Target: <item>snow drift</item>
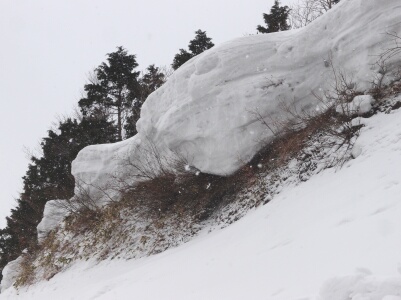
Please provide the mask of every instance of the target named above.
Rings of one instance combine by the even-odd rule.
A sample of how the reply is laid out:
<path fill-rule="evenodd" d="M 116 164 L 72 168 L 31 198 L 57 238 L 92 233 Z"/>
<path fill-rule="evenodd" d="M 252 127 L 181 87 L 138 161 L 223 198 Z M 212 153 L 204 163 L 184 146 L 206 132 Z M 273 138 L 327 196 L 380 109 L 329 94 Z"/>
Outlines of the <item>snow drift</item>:
<path fill-rule="evenodd" d="M 139 133 L 135 137 L 116 144 L 90 146 L 82 150 L 73 163 L 72 172 L 76 179 L 89 187 L 103 187 L 109 183 L 110 175 L 124 173 L 124 161 L 128 157 L 140 160 L 143 154 L 140 150 L 149 141 L 164 153 L 172 151 L 186 157 L 192 165 L 203 172 L 224 175 L 232 173 L 251 158 L 272 136 L 271 132 L 259 122 L 255 112 L 263 116 L 274 116 L 280 114 L 279 101 L 294 101 L 299 108 L 314 109 L 319 101 L 310 94 L 329 88 L 332 83 L 332 71 L 327 61 L 331 56 L 333 65 L 349 72 L 362 91 L 368 87 L 379 69 L 375 64 L 378 55 L 394 43 L 385 32 L 401 32 L 399 0 L 378 1 L 374 0 L 343 0 L 332 10 L 306 27 L 299 30 L 243 37 L 221 44 L 193 58 L 177 70 L 162 87 L 149 96 L 142 108 L 141 117 L 137 125 Z"/>

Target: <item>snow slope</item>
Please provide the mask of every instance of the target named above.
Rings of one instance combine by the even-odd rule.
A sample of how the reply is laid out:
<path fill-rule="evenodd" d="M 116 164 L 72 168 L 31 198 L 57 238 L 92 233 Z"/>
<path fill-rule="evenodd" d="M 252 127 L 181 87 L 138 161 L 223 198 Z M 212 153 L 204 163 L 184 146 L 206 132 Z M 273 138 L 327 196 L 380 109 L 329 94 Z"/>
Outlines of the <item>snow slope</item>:
<path fill-rule="evenodd" d="M 287 187 L 267 205 L 253 211 L 229 227 L 209 233 L 205 232 L 197 238 L 179 247 L 151 257 L 131 261 L 111 260 L 97 265 L 93 262 L 79 262 L 65 272 L 58 274 L 50 280 L 19 291 L 11 288 L 0 295 L 0 299 L 153 299 L 189 300 L 206 299 L 210 300 L 261 299 L 378 300 L 401 300 L 401 201 L 401 108 L 388 114 L 383 113 L 360 121 L 365 125 L 358 140 L 359 156 L 338 170 L 328 169 L 297 186 Z"/>
<path fill-rule="evenodd" d="M 109 184 L 111 175 L 123 176 L 126 158 L 142 160 L 149 141 L 163 152 L 175 151 L 188 158 L 191 164 L 203 172 L 223 175 L 231 173 L 251 158 L 272 135 L 259 121 L 256 112 L 263 116 L 280 114 L 279 101 L 295 101 L 298 107 L 314 109 L 318 101 L 310 93 L 330 88 L 332 81 L 332 71 L 327 60 L 331 55 L 334 67 L 340 67 L 351 74 L 361 90 L 366 89 L 379 69 L 375 65 L 377 55 L 393 43 L 386 32 L 401 32 L 401 5 L 399 0 L 343 0 L 339 5 L 308 26 L 299 30 L 263 35 L 248 36 L 230 41 L 206 51 L 188 62 L 176 71 L 164 86 L 149 96 L 143 106 L 138 124 L 139 135 L 117 144 L 90 146 L 81 151 L 71 167 L 76 180 L 93 190 L 93 186 L 103 188 Z"/>
<path fill-rule="evenodd" d="M 18 290 L 12 287 L 0 294 L 0 299 L 190 299 L 224 300 L 241 299 L 401 300 L 401 202 L 401 109 L 358 121 L 365 125 L 353 152 L 356 158 L 339 170 L 328 169 L 297 186 L 286 187 L 268 204 L 250 213 L 229 227 L 209 233 L 206 228 L 196 239 L 181 246 L 150 257 L 130 261 L 110 260 L 97 264 L 93 261 L 76 263 L 69 269 L 56 275 L 48 281 Z M 225 174 L 233 172 L 253 155 L 270 135 L 250 111 L 257 110 L 262 116 L 278 114 L 279 99 L 294 99 L 299 107 L 314 108 L 317 102 L 309 93 L 330 86 L 331 71 L 326 61 L 331 51 L 334 63 L 352 72 L 361 89 L 365 89 L 376 74 L 375 55 L 388 48 L 391 43 L 385 31 L 401 31 L 399 0 L 342 0 L 338 6 L 306 28 L 296 31 L 240 38 L 212 49 L 191 60 L 176 72 L 163 87 L 151 95 L 144 105 L 138 125 L 139 134 L 131 139 L 111 145 L 90 146 L 81 151 L 73 164 L 73 174 L 79 183 L 101 193 L 96 187 L 107 188 L 112 177 L 130 175 L 126 165 L 127 158 L 148 162 L 146 149 L 154 144 L 162 151 L 177 151 L 189 158 L 192 165 L 204 172 Z M 7 271 L 12 275 L 15 269 L 12 265 Z"/>

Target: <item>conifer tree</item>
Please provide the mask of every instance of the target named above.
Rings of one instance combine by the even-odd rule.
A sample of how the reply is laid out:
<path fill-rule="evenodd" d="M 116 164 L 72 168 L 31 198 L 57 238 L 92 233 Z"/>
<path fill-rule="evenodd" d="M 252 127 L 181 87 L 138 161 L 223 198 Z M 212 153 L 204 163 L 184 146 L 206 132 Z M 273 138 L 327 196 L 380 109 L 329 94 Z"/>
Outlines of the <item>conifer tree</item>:
<path fill-rule="evenodd" d="M 182 65 L 193 57 L 193 55 L 186 50 L 184 49 L 180 49 L 178 54 L 176 54 L 173 60 L 172 67 L 175 70 L 179 68 Z"/>
<path fill-rule="evenodd" d="M 68 199 L 74 195 L 74 179 L 71 173 L 71 163 L 81 149 L 92 144 L 116 142 L 116 128 L 111 122 L 103 118 L 84 117 L 81 122 L 71 119 L 67 119 L 59 123 L 57 130 L 48 130 L 48 136 L 41 141 L 42 156 L 38 157 L 32 156 L 27 172 L 23 179 L 23 191 L 17 201 L 17 206 L 11 210 L 11 215 L 7 218 L 7 227 L 0 231 L 0 272 L 8 262 L 17 258 L 24 249 L 35 247 L 37 233 L 36 229 L 43 216 L 44 207 L 47 201 L 54 199 Z"/>
<path fill-rule="evenodd" d="M 194 39 L 190 41 L 188 47 L 190 52 L 184 49 L 180 49 L 178 54 L 175 55 L 172 65 L 171 65 L 174 70 L 178 69 L 182 65 L 194 56 L 198 55 L 208 49 L 212 48 L 214 45 L 211 38 L 207 36 L 206 32 L 199 29 L 195 33 L 196 35 Z"/>
<path fill-rule="evenodd" d="M 189 42 L 189 46 L 188 47 L 192 54 L 194 56 L 198 55 L 214 46 L 214 43 L 210 40 L 213 40 L 206 35 L 206 31 L 203 31 L 199 29 L 195 33 L 196 35 L 194 39 Z"/>
<path fill-rule="evenodd" d="M 124 127 L 125 131 L 125 136 L 128 138 L 134 136 L 137 132 L 136 127 L 136 123 L 139 119 L 140 115 L 140 110 L 144 102 L 150 94 L 160 87 L 166 82 L 166 76 L 159 68 L 154 65 L 150 65 L 146 70 L 146 71 L 143 75 L 139 80 L 139 84 L 140 88 L 139 95 L 133 102 L 127 121 Z"/>
<path fill-rule="evenodd" d="M 280 6 L 280 2 L 277 0 L 275 2 L 271 9 L 269 14 L 264 13 L 263 16 L 266 26 L 258 25 L 256 30 L 261 33 L 269 33 L 282 31 L 289 30 L 290 26 L 288 23 L 288 19 L 290 10 L 288 6 Z"/>
<path fill-rule="evenodd" d="M 85 85 L 84 89 L 87 95 L 79 101 L 79 105 L 83 114 L 87 116 L 96 114 L 104 111 L 106 115 L 111 114 L 116 116 L 117 124 L 117 139 L 121 141 L 123 137 L 122 132 L 124 124 L 125 113 L 139 93 L 139 85 L 137 79 L 140 73 L 133 70 L 138 66 L 135 55 L 129 55 L 123 47 L 118 47 L 116 52 L 107 54 L 107 63 L 103 62 L 99 67 L 95 69 L 95 77 L 91 83 Z"/>
<path fill-rule="evenodd" d="M 160 87 L 165 83 L 166 79 L 166 76 L 159 68 L 154 65 L 150 65 L 146 70 L 139 82 L 140 82 L 140 92 L 141 98 L 143 101 L 154 91 Z"/>

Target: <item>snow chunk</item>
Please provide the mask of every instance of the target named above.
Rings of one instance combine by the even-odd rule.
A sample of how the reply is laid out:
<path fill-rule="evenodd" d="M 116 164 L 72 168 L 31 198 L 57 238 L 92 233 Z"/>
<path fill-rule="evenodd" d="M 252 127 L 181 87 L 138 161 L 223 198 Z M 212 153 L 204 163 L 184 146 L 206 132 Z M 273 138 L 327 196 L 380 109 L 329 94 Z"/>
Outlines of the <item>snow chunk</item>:
<path fill-rule="evenodd" d="M 23 258 L 22 259 L 22 255 L 15 260 L 9 262 L 4 268 L 2 272 L 3 278 L 1 282 L 1 292 L 2 292 L 7 289 L 13 285 L 16 279 L 19 274 L 19 268 Z"/>
<path fill-rule="evenodd" d="M 260 116 L 275 117 L 282 115 L 281 101 L 294 101 L 297 111 L 315 109 L 320 102 L 311 95 L 311 91 L 329 90 L 333 81 L 332 70 L 321 61 L 331 55 L 333 64 L 353 73 L 353 79 L 363 91 L 371 86 L 371 66 L 378 60 L 376 55 L 392 45 L 392 41 L 383 32 L 400 32 L 399 11 L 393 8 L 399 4 L 396 0 L 389 0 L 379 6 L 375 0 L 353 0 L 342 3 L 328 13 L 302 29 L 268 34 L 248 36 L 235 39 L 214 47 L 191 59 L 172 74 L 164 85 L 149 96 L 142 107 L 140 119 L 137 124 L 138 133 L 135 137 L 116 144 L 89 146 L 81 151 L 72 165 L 72 172 L 78 182 L 83 182 L 95 192 L 94 186 L 101 189 L 111 183 L 110 179 L 125 172 L 124 161 L 127 157 L 141 159 L 144 141 L 149 140 L 163 151 L 177 153 L 189 160 L 189 164 L 202 172 L 219 175 L 230 175 L 247 162 L 274 136 L 260 121 Z M 355 100 L 359 107 L 358 114 L 371 109 L 371 103 L 364 96 Z M 400 59 L 394 56 L 388 64 L 394 64 Z M 365 33 L 368 24 L 369 34 Z"/>
<path fill-rule="evenodd" d="M 352 150 L 351 154 L 354 159 L 358 157 L 362 152 L 362 148 L 361 145 L 360 145 L 357 143 L 355 143 Z"/>
<path fill-rule="evenodd" d="M 401 278 L 394 278 L 378 279 L 372 276 L 368 276 L 367 274 L 357 274 L 359 275 L 333 278 L 327 281 L 323 286 L 320 292 L 318 300 L 342 300 L 346 299 L 355 300 L 401 300 Z"/>
<path fill-rule="evenodd" d="M 375 101 L 374 98 L 370 95 L 360 95 L 360 96 L 353 97 L 355 98 L 349 103 L 341 104 L 336 107 L 336 111 L 339 113 L 349 115 L 362 115 L 369 112 L 372 108 L 372 103 L 373 105 Z"/>
<path fill-rule="evenodd" d="M 38 241 L 40 242 L 44 240 L 50 231 L 55 229 L 64 219 L 68 215 L 68 211 L 63 205 L 65 202 L 65 200 L 51 200 L 46 203 L 44 211 L 42 221 L 37 225 Z"/>

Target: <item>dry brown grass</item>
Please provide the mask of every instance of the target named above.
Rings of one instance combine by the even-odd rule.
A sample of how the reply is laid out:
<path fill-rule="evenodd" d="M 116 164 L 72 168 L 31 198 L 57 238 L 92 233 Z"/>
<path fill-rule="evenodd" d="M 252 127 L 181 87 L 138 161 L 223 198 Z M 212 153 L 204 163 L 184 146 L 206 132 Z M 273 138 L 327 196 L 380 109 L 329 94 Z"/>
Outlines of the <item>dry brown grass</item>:
<path fill-rule="evenodd" d="M 151 218 L 157 219 L 168 216 L 177 216 L 181 218 L 190 218 L 196 221 L 201 221 L 207 219 L 216 209 L 222 202 L 224 198 L 234 195 L 245 183 L 248 176 L 241 170 L 230 177 L 225 177 L 201 173 L 196 174 L 190 173 L 182 173 L 177 175 L 171 174 L 165 175 L 146 181 L 138 183 L 124 194 L 123 199 L 129 206 L 139 207 L 144 214 Z"/>
<path fill-rule="evenodd" d="M 18 288 L 18 287 L 31 285 L 34 281 L 35 279 L 35 267 L 33 263 L 34 261 L 34 256 L 26 253 L 27 254 L 23 254 L 23 258 L 20 265 L 19 270 L 20 270 L 19 275 L 14 284 L 14 287 Z"/>

